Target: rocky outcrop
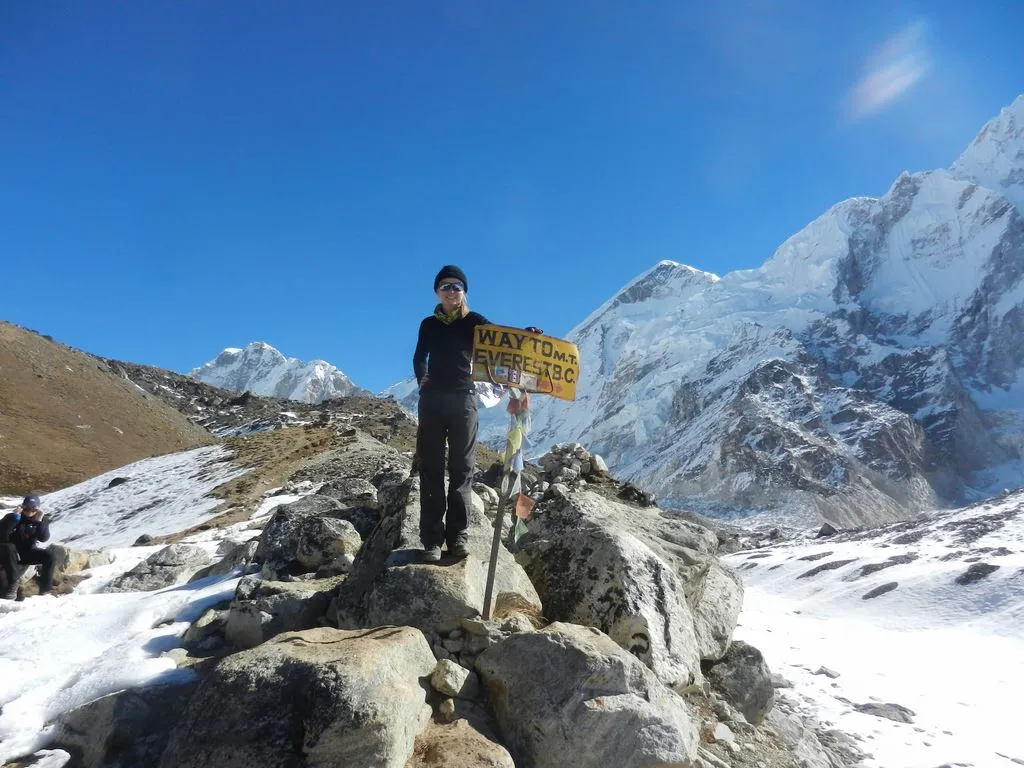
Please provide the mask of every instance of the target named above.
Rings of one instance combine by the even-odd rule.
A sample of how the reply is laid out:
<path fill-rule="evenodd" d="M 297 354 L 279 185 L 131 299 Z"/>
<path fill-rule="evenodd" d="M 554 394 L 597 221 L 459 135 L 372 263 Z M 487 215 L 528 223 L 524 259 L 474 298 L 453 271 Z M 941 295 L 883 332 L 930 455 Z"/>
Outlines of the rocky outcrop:
<path fill-rule="evenodd" d="M 324 495 L 310 495 L 293 503 L 278 507 L 264 529 L 253 559 L 262 565 L 264 577 L 273 579 L 306 573 L 316 573 L 322 577 L 348 573 L 363 541 L 352 523 L 343 518 L 344 509 L 338 501 Z"/>
<path fill-rule="evenodd" d="M 665 684 L 682 687 L 701 679 L 700 660 L 722 654 L 735 626 L 742 599 L 740 584 L 714 557 L 718 538 L 712 531 L 686 521 L 665 516 L 656 508 L 638 509 L 586 489 L 542 502 L 528 524 L 528 532 L 519 542 L 516 556 L 537 588 L 549 619 L 596 626 L 650 667 Z M 698 641 L 697 624 L 703 640 Z"/>
<path fill-rule="evenodd" d="M 491 528 L 476 506 L 471 517 L 468 538 L 469 557 L 457 562 L 448 561 L 437 564 L 421 563 L 418 530 L 419 506 L 418 477 L 395 483 L 382 491 L 381 522 L 374 530 L 354 563 L 351 574 L 339 587 L 327 617 L 338 626 L 348 628 L 386 624 L 403 624 L 417 627 L 426 632 L 449 632 L 458 628 L 461 620 L 481 614 L 491 542 Z M 529 578 L 503 546 L 499 551 L 494 594 L 514 593 L 540 613 L 541 601 Z"/>
<path fill-rule="evenodd" d="M 714 687 L 723 693 L 727 700 L 744 715 L 747 721 L 755 725 L 760 724 L 773 705 L 774 693 L 770 670 L 759 650 L 741 641 L 735 641 L 730 646 L 725 656 L 720 660 L 710 665 L 707 671 L 708 678 Z"/>
<path fill-rule="evenodd" d="M 72 755 L 72 764 L 78 768 L 134 768 L 157 765 L 165 748 L 175 719 L 167 714 L 181 712 L 196 688 L 195 682 L 176 685 L 160 685 L 126 690 L 104 696 L 59 716 L 54 723 L 54 747 L 65 750 Z"/>
<path fill-rule="evenodd" d="M 505 740 L 516 759 L 535 768 L 560 768 L 566 765 L 625 768 L 691 766 L 697 752 L 697 730 L 682 698 L 661 684 L 645 666 L 597 629 L 556 622 L 541 632 L 518 634 L 482 654 L 476 664 Z M 545 672 L 542 685 L 523 672 L 541 666 Z"/>
<path fill-rule="evenodd" d="M 283 632 L 308 629 L 318 626 L 326 612 L 332 590 L 337 586 L 339 578 L 283 582 L 265 581 L 246 576 L 239 582 L 234 599 L 231 603 L 224 623 L 224 635 L 227 642 L 237 648 L 252 648 Z"/>
<path fill-rule="evenodd" d="M 209 564 L 211 559 L 208 553 L 202 548 L 184 544 L 172 544 L 155 553 L 123 575 L 115 579 L 105 587 L 104 592 L 151 591 L 174 585 L 185 580 L 201 568 Z"/>
<path fill-rule="evenodd" d="M 223 659 L 201 684 L 173 732 L 160 763 L 161 768 L 248 768 L 252 766 L 345 765 L 403 768 L 412 755 L 415 737 L 430 717 L 422 680 L 432 672 L 436 663 L 421 632 L 410 628 L 385 627 L 375 629 L 350 631 L 322 628 L 281 635 L 258 647 Z"/>

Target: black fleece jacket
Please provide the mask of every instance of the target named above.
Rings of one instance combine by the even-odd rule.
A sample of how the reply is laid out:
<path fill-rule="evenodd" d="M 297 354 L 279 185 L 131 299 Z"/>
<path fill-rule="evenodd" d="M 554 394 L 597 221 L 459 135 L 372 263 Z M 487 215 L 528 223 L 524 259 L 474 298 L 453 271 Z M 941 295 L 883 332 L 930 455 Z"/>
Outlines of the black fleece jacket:
<path fill-rule="evenodd" d="M 414 373 L 421 386 L 421 392 L 436 391 L 446 391 L 472 393 L 474 389 L 472 378 L 472 354 L 475 326 L 490 322 L 478 313 L 471 311 L 465 316 L 447 326 L 432 314 L 421 322 L 413 363 Z M 429 378 L 423 385 L 424 374 Z"/>
<path fill-rule="evenodd" d="M 40 520 L 30 520 L 23 512 L 18 519 L 18 513 L 12 512 L 5 516 L 0 522 L 0 543 L 13 543 L 19 551 L 33 548 L 36 542 L 46 542 L 50 539 L 49 521 L 45 516 Z"/>

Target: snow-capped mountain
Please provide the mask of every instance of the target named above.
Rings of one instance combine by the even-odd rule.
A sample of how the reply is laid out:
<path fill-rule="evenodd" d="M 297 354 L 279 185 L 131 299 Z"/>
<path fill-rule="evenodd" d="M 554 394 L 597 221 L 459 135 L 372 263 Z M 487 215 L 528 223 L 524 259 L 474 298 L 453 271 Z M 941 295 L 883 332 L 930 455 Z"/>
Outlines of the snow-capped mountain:
<path fill-rule="evenodd" d="M 295 358 L 287 358 L 272 346 L 263 342 L 253 342 L 243 349 L 227 348 L 214 359 L 191 372 L 192 376 L 200 381 L 227 389 L 251 392 L 255 394 L 312 403 L 318 403 L 332 398 L 367 393 L 359 388 L 339 369 L 324 360 L 314 360 L 306 364 Z"/>
<path fill-rule="evenodd" d="M 643 484 L 670 505 L 726 508 L 743 513 L 784 509 L 808 522 L 821 515 L 844 524 L 875 524 L 1024 480 L 1020 459 L 1024 418 L 1024 280 L 1024 95 L 989 123 L 950 169 L 901 175 L 883 198 L 854 198 L 839 204 L 785 242 L 762 267 L 717 276 L 666 260 L 634 280 L 568 334 L 581 350 L 582 378 L 574 404 L 537 399 L 532 442 L 580 441 L 604 456 L 617 474 Z"/>

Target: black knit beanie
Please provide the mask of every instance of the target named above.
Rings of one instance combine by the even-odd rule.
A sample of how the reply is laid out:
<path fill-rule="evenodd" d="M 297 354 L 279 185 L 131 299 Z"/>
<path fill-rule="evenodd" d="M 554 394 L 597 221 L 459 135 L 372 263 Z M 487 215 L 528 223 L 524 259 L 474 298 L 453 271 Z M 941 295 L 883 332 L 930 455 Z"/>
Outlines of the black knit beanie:
<path fill-rule="evenodd" d="M 445 265 L 438 273 L 434 281 L 434 291 L 438 291 L 438 286 L 446 279 L 456 279 L 462 283 L 466 292 L 468 293 L 468 281 L 463 271 L 458 267 L 454 265 Z"/>

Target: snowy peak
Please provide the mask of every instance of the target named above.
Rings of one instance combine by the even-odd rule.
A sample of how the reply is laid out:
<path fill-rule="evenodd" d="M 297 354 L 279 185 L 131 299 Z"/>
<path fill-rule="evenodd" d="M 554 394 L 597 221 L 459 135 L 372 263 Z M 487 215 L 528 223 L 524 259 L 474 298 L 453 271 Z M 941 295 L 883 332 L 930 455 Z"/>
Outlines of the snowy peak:
<path fill-rule="evenodd" d="M 1024 97 L 992 122 L 951 170 L 901 174 L 882 198 L 854 198 L 841 202 L 784 242 L 761 267 L 716 277 L 672 262 L 661 262 L 616 293 L 569 335 L 579 347 L 584 372 L 573 403 L 539 403 L 534 414 L 534 442 L 583 442 L 594 447 L 616 471 L 677 507 L 715 502 L 743 512 L 791 507 L 850 524 L 873 524 L 942 502 L 971 498 L 1024 459 L 1018 435 L 1024 404 L 1024 217 L 1020 216 L 1024 199 Z"/>
<path fill-rule="evenodd" d="M 975 182 L 996 192 L 1010 200 L 1020 210 L 1024 213 L 1024 95 L 1020 95 L 1010 106 L 1005 108 L 981 130 L 972 143 L 950 169 L 955 176 Z"/>
<path fill-rule="evenodd" d="M 295 358 L 287 358 L 272 346 L 264 342 L 253 342 L 243 349 L 226 348 L 215 359 L 192 371 L 192 376 L 200 381 L 227 389 L 250 392 L 259 395 L 316 403 L 333 398 L 363 393 L 345 374 L 333 365 L 323 360 L 315 360 L 305 363 Z"/>

